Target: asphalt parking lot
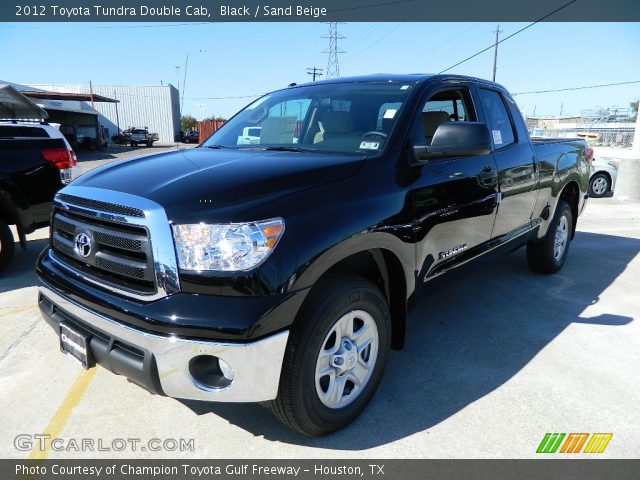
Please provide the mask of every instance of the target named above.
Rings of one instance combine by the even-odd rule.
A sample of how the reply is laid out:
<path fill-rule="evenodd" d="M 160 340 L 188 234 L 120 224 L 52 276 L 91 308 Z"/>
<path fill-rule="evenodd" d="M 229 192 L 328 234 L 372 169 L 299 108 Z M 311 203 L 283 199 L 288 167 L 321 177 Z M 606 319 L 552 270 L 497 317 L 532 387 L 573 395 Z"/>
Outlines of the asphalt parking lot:
<path fill-rule="evenodd" d="M 640 289 L 640 204 L 605 198 L 589 200 L 562 272 L 548 277 L 529 272 L 523 249 L 486 266 L 485 270 L 462 270 L 426 288 L 410 316 L 406 349 L 392 354 L 381 387 L 366 411 L 355 423 L 334 435 L 311 440 L 286 429 L 260 404 L 208 404 L 156 396 L 99 367 L 85 372 L 73 359 L 60 353 L 56 333 L 38 316 L 34 260 L 46 243 L 46 228 L 29 236 L 29 251 L 18 250 L 11 264 L 0 279 L 0 407 L 0 458 L 175 457 L 242 458 L 532 458 L 545 432 L 607 432 L 614 433 L 603 458 L 637 458 L 640 451 Z M 114 439 L 139 439 L 143 448 L 152 439 L 193 439 L 193 451 L 116 450 Z M 46 434 L 65 439 L 62 450 L 16 447 L 15 436 Z M 93 439 L 111 450 L 74 451 L 69 439 Z M 114 158 L 83 161 L 84 170 Z"/>

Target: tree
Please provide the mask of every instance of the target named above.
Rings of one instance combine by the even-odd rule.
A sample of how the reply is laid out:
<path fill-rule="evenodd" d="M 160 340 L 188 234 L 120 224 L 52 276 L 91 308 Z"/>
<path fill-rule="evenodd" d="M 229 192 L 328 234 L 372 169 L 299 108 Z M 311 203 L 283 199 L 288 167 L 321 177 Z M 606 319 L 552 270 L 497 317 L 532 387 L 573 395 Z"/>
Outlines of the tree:
<path fill-rule="evenodd" d="M 197 127 L 198 123 L 198 122 L 193 116 L 189 115 L 185 115 L 181 117 L 181 130 L 184 131 L 188 131 L 193 130 Z"/>
<path fill-rule="evenodd" d="M 639 100 L 635 100 L 637 101 L 630 102 L 630 106 L 633 112 L 633 113 L 637 113 L 638 111 L 640 101 Z"/>
<path fill-rule="evenodd" d="M 214 115 L 212 115 L 202 120 L 205 121 L 227 121 L 227 119 L 223 117 Z"/>

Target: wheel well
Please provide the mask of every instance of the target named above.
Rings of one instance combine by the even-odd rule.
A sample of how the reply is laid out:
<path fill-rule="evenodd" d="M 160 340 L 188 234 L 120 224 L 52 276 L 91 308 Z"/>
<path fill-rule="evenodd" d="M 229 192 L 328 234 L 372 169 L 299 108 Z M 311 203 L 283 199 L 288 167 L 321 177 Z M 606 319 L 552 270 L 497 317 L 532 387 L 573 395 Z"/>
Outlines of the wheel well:
<path fill-rule="evenodd" d="M 574 237 L 576 228 L 578 215 L 579 195 L 579 186 L 575 181 L 571 181 L 564 187 L 560 195 L 560 199 L 566 201 L 570 205 L 573 219 L 572 225 L 571 240 Z"/>
<path fill-rule="evenodd" d="M 334 265 L 321 276 L 317 283 L 327 274 L 339 272 L 348 273 L 362 277 L 370 281 L 380 289 L 386 297 L 390 312 L 392 323 L 392 333 L 391 348 L 398 350 L 404 346 L 406 316 L 407 312 L 406 291 L 407 287 L 403 268 L 397 257 L 388 250 L 378 249 L 372 249 L 354 254 L 342 260 Z"/>

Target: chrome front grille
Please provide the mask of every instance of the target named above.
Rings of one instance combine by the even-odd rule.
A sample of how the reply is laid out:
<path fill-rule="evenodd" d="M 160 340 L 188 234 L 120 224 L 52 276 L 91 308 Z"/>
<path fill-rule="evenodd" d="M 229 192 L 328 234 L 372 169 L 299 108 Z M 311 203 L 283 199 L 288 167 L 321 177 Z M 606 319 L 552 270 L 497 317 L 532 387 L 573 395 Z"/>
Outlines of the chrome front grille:
<path fill-rule="evenodd" d="M 83 280 L 124 296 L 144 300 L 153 300 L 179 291 L 177 268 L 170 227 L 163 208 L 149 200 L 113 191 L 71 185 L 56 196 L 51 225 L 51 257 L 58 263 Z"/>

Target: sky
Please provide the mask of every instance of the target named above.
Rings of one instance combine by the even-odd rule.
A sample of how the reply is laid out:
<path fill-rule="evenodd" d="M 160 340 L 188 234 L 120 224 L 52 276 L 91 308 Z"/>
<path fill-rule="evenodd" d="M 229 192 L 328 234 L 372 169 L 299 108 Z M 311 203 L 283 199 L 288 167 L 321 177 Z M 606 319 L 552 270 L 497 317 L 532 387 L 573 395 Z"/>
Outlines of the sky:
<path fill-rule="evenodd" d="M 18 83 L 79 83 L 145 85 L 174 84 L 184 88 L 183 112 L 199 119 L 214 115 L 228 117 L 253 100 L 256 95 L 285 87 L 292 82 L 303 83 L 312 80 L 306 71 L 309 66 L 326 69 L 328 24 L 324 23 L 211 23 L 207 24 L 95 23 L 64 24 L 0 23 L 0 79 Z M 640 80 L 640 23 L 549 23 L 537 23 L 498 46 L 497 80 L 513 93 L 569 88 Z M 494 43 L 496 24 L 487 23 L 347 23 L 339 25 L 340 72 L 341 76 L 381 73 L 437 73 Z M 582 110 L 609 106 L 628 107 L 630 102 L 640 98 L 640 83 L 564 92 L 515 95 L 519 107 L 530 116 L 576 114 Z M 453 69 L 449 72 L 491 79 L 493 67 L 492 49 Z M 502 39 L 529 24 L 524 23 L 505 23 L 500 26 Z"/>

